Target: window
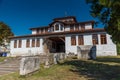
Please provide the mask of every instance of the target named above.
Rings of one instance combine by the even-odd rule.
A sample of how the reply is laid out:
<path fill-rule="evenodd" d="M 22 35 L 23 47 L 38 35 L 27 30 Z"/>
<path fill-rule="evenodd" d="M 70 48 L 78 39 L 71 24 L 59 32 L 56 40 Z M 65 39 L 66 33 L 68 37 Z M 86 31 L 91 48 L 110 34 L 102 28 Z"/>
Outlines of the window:
<path fill-rule="evenodd" d="M 37 34 L 39 34 L 39 29 L 36 30 Z"/>
<path fill-rule="evenodd" d="M 84 45 L 84 40 L 83 35 L 79 35 L 78 38 L 78 45 Z"/>
<path fill-rule="evenodd" d="M 22 40 L 19 40 L 18 47 L 21 48 L 22 44 Z"/>
<path fill-rule="evenodd" d="M 43 27 L 41 30 L 41 33 L 45 32 L 44 31 Z"/>
<path fill-rule="evenodd" d="M 78 31 L 79 29 L 79 25 L 75 25 L 75 30 Z"/>
<path fill-rule="evenodd" d="M 76 36 L 71 36 L 71 45 L 76 45 Z"/>
<path fill-rule="evenodd" d="M 93 34 L 92 36 L 92 40 L 93 44 L 94 45 L 98 44 L 98 35 L 97 34 Z"/>
<path fill-rule="evenodd" d="M 70 31 L 74 31 L 74 25 L 70 25 Z"/>
<path fill-rule="evenodd" d="M 17 40 L 14 40 L 14 48 L 17 48 Z"/>
<path fill-rule="evenodd" d="M 60 30 L 62 31 L 64 27 L 63 23 L 62 25 L 61 23 Z"/>
<path fill-rule="evenodd" d="M 101 44 L 107 44 L 106 34 L 101 34 L 100 36 L 101 40 Z"/>
<path fill-rule="evenodd" d="M 30 40 L 28 38 L 26 41 L 26 47 L 30 47 Z"/>
<path fill-rule="evenodd" d="M 56 24 L 55 26 L 55 30 L 59 30 L 59 24 Z"/>
<path fill-rule="evenodd" d="M 81 30 L 84 31 L 85 29 L 85 25 L 83 23 L 81 26 Z"/>
<path fill-rule="evenodd" d="M 36 47 L 40 47 L 40 40 L 41 39 L 37 38 L 36 43 Z"/>
<path fill-rule="evenodd" d="M 45 32 L 47 33 L 48 32 L 48 28 L 45 28 Z"/>
<path fill-rule="evenodd" d="M 35 47 L 35 39 L 32 39 L 32 47 Z"/>

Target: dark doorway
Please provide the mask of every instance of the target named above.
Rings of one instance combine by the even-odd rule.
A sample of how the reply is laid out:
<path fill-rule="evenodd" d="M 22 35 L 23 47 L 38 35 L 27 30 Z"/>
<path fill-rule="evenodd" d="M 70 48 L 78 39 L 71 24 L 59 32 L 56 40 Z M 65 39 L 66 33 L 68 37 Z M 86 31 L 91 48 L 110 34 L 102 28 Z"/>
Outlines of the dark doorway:
<path fill-rule="evenodd" d="M 53 37 L 48 39 L 52 41 L 52 45 L 50 51 L 52 53 L 56 53 L 65 52 L 65 37 Z"/>

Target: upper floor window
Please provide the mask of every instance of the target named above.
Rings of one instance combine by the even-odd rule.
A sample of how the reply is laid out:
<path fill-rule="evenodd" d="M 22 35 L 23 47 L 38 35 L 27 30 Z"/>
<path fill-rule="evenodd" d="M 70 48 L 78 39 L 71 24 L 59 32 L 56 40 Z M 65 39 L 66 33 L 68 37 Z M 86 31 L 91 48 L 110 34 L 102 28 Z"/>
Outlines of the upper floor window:
<path fill-rule="evenodd" d="M 76 45 L 76 36 L 71 36 L 71 45 Z"/>
<path fill-rule="evenodd" d="M 19 40 L 18 47 L 21 48 L 22 44 L 22 40 Z"/>
<path fill-rule="evenodd" d="M 59 30 L 59 24 L 56 24 L 55 26 L 55 30 Z"/>
<path fill-rule="evenodd" d="M 45 32 L 44 31 L 43 27 L 41 30 L 41 33 Z"/>
<path fill-rule="evenodd" d="M 93 34 L 92 36 L 92 40 L 93 44 L 94 45 L 98 44 L 98 35 L 97 34 Z"/>
<path fill-rule="evenodd" d="M 79 25 L 77 23 L 75 26 L 75 30 L 78 31 L 79 29 Z"/>
<path fill-rule="evenodd" d="M 48 28 L 45 28 L 45 32 L 47 33 L 48 32 Z"/>
<path fill-rule="evenodd" d="M 17 40 L 14 40 L 14 48 L 17 48 Z"/>
<path fill-rule="evenodd" d="M 81 30 L 84 31 L 85 29 L 85 25 L 83 23 L 81 26 Z"/>
<path fill-rule="evenodd" d="M 74 31 L 74 25 L 70 25 L 70 31 Z"/>
<path fill-rule="evenodd" d="M 62 23 L 60 26 L 60 30 L 62 31 L 64 27 L 64 25 Z"/>
<path fill-rule="evenodd" d="M 39 29 L 38 30 L 37 28 L 36 33 L 39 34 Z"/>
<path fill-rule="evenodd" d="M 84 40 L 83 35 L 79 35 L 78 38 L 78 44 L 80 45 L 84 45 Z"/>
<path fill-rule="evenodd" d="M 101 41 L 101 44 L 107 44 L 107 41 L 106 34 L 101 34 L 100 37 Z"/>

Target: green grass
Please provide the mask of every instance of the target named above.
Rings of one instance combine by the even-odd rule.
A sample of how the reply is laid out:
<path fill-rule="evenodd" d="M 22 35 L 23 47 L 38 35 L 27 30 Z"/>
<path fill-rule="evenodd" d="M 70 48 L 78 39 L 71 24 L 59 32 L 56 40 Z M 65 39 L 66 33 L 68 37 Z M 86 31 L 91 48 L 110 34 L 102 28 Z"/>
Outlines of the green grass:
<path fill-rule="evenodd" d="M 66 61 L 59 63 L 61 64 L 54 65 L 53 64 L 50 68 L 46 69 L 42 65 L 39 71 L 39 72 L 36 73 L 31 76 L 24 77 L 20 77 L 18 72 L 7 75 L 2 76 L 1 75 L 0 80 L 120 80 L 120 56 L 115 57 L 111 57 L 109 56 L 107 57 L 99 57 L 95 60 L 80 60 L 74 59 L 64 60 Z"/>
<path fill-rule="evenodd" d="M 8 58 L 6 57 L 0 57 L 0 62 L 2 62 L 6 59 Z"/>

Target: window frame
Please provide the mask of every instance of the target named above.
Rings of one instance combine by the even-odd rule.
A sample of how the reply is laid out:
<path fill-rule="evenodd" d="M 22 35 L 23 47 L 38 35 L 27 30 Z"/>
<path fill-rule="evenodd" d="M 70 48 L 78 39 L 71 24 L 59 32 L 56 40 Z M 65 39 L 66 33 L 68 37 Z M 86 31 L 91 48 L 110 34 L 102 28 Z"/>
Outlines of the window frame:
<path fill-rule="evenodd" d="M 101 45 L 102 44 L 107 44 L 107 38 L 106 34 L 100 34 Z"/>
<path fill-rule="evenodd" d="M 22 40 L 19 40 L 18 43 L 18 48 L 21 48 L 22 46 Z"/>
<path fill-rule="evenodd" d="M 92 34 L 92 41 L 93 45 L 98 45 L 98 34 Z"/>
<path fill-rule="evenodd" d="M 55 24 L 55 31 L 58 31 L 59 29 L 59 24 Z"/>
<path fill-rule="evenodd" d="M 78 45 L 84 45 L 84 36 L 82 35 L 78 35 Z"/>
<path fill-rule="evenodd" d="M 36 41 L 36 47 L 40 47 L 40 38 L 37 38 Z"/>
<path fill-rule="evenodd" d="M 73 35 L 71 37 L 71 46 L 76 46 L 76 37 L 77 36 Z"/>
<path fill-rule="evenodd" d="M 30 46 L 30 39 L 27 39 L 26 42 L 26 48 L 29 48 Z"/>
<path fill-rule="evenodd" d="M 14 48 L 17 48 L 17 40 L 14 40 Z"/>
<path fill-rule="evenodd" d="M 32 39 L 32 47 L 35 47 L 35 39 Z"/>

